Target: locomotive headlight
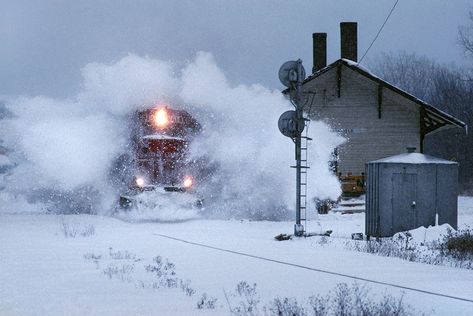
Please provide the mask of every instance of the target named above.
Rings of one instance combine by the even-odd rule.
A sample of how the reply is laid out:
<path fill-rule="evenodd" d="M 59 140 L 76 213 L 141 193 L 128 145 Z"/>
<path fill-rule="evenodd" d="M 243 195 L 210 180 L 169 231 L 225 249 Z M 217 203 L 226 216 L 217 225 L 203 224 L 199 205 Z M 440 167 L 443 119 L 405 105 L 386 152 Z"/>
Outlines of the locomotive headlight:
<path fill-rule="evenodd" d="M 153 119 L 153 121 L 156 127 L 161 128 L 165 128 L 169 123 L 169 116 L 165 108 L 161 108 L 154 112 Z"/>
<path fill-rule="evenodd" d="M 188 176 L 187 175 L 184 179 L 183 184 L 184 188 L 188 188 L 192 187 L 193 183 L 193 181 L 192 177 Z"/>
<path fill-rule="evenodd" d="M 143 188 L 145 185 L 145 181 L 143 177 L 136 177 L 135 180 L 136 187 L 137 186 L 141 188 Z"/>

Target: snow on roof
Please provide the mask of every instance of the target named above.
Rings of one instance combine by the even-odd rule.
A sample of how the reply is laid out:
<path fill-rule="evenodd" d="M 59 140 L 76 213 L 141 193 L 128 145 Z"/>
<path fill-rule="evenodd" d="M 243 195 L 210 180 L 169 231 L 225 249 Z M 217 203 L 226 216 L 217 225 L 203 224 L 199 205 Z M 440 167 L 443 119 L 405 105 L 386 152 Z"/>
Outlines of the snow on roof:
<path fill-rule="evenodd" d="M 389 157 L 377 160 L 370 162 L 371 163 L 396 163 L 417 164 L 457 164 L 456 162 L 447 160 L 419 153 L 404 153 L 399 155 Z"/>
<path fill-rule="evenodd" d="M 162 134 L 149 134 L 151 135 L 146 135 L 141 138 L 143 139 L 160 140 L 175 140 L 184 141 L 184 139 L 180 137 L 175 137 Z"/>

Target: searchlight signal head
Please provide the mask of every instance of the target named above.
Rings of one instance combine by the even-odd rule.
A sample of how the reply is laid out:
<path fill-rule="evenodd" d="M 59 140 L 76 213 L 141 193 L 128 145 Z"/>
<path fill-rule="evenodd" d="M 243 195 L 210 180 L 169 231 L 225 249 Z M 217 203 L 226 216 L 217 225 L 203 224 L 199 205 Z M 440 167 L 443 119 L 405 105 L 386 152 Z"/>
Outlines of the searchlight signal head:
<path fill-rule="evenodd" d="M 298 118 L 296 111 L 290 110 L 283 113 L 280 117 L 278 121 L 278 127 L 280 131 L 283 135 L 287 137 L 294 138 L 300 136 L 303 131 L 305 127 L 305 120 Z"/>
<path fill-rule="evenodd" d="M 302 82 L 306 77 L 306 73 L 304 67 L 302 66 L 302 62 L 300 59 L 296 61 L 287 61 L 280 67 L 279 72 L 279 78 L 282 84 L 287 87 L 290 88 L 298 82 L 302 83 Z"/>

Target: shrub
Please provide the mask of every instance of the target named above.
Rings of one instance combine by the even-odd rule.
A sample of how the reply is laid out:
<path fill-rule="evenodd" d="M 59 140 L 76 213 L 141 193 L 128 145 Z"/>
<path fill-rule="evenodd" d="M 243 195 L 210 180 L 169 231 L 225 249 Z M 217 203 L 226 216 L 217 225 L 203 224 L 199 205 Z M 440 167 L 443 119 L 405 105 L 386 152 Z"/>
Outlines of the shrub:
<path fill-rule="evenodd" d="M 102 255 L 97 255 L 93 253 L 87 253 L 83 255 L 83 256 L 85 260 L 93 261 L 95 264 L 96 265 L 96 269 L 99 269 L 100 267 L 100 260 L 102 259 Z"/>
<path fill-rule="evenodd" d="M 406 312 L 406 310 L 410 309 L 409 305 L 406 309 L 402 301 L 402 296 L 398 299 L 397 299 L 390 295 L 384 295 L 380 301 L 374 301 L 367 286 L 362 286 L 355 282 L 350 288 L 346 283 L 338 284 L 334 293 L 332 300 L 332 309 L 335 315 L 346 316 L 356 316 L 360 315 L 369 316 L 374 315 L 393 316 L 412 315 Z"/>
<path fill-rule="evenodd" d="M 348 241 L 346 244 L 347 248 L 362 252 L 370 253 L 388 257 L 397 257 L 405 260 L 412 261 L 417 261 L 419 255 L 415 247 L 404 245 L 390 239 L 382 239 L 378 240 L 356 241 Z"/>
<path fill-rule="evenodd" d="M 403 303 L 403 298 L 402 296 L 398 299 L 390 295 L 385 294 L 380 302 L 375 305 L 375 315 L 397 316 L 410 315 L 416 315 L 416 312 L 412 310 L 410 306 Z"/>
<path fill-rule="evenodd" d="M 358 241 L 349 240 L 344 243 L 346 248 L 352 250 L 389 257 L 396 257 L 401 259 L 410 261 L 436 265 L 446 265 L 460 268 L 473 269 L 473 230 L 464 230 L 454 233 L 450 232 L 442 241 L 423 244 L 418 244 L 410 243 L 409 236 L 395 240 L 388 238 L 383 238 L 378 240 Z"/>
<path fill-rule="evenodd" d="M 461 260 L 473 260 L 473 231 L 470 229 L 465 229 L 457 232 L 450 232 L 443 240 L 439 245 L 440 249 L 443 254 L 451 256 L 456 259 Z"/>
<path fill-rule="evenodd" d="M 312 311 L 314 316 L 328 316 L 329 314 L 329 308 L 326 298 L 322 297 L 319 295 L 315 296 L 313 296 L 309 297 L 309 304 L 310 308 Z"/>
<path fill-rule="evenodd" d="M 300 303 L 294 298 L 290 298 L 286 297 L 273 299 L 270 303 L 262 308 L 264 313 L 259 313 L 257 306 L 259 302 L 259 297 L 256 292 L 256 285 L 250 286 L 245 282 L 240 282 L 237 286 L 236 290 L 231 297 L 250 297 L 250 299 L 244 299 L 236 306 L 232 306 L 229 300 L 230 313 L 233 315 L 244 316 L 263 315 L 286 316 L 306 316 L 308 315 L 321 316 L 408 316 L 419 315 L 419 312 L 403 302 L 403 297 L 397 298 L 391 295 L 385 294 L 379 299 L 376 299 L 377 296 L 372 294 L 368 288 L 355 282 L 350 287 L 345 283 L 338 284 L 335 289 L 324 296 L 319 295 L 310 297 L 306 302 Z"/>
<path fill-rule="evenodd" d="M 326 236 L 321 236 L 318 240 L 318 242 L 317 240 L 318 245 L 323 246 L 328 245 L 330 243 L 330 239 Z"/>
<path fill-rule="evenodd" d="M 97 255 L 93 253 L 85 253 L 83 256 L 85 260 L 87 260 L 98 261 L 98 260 L 102 259 L 102 255 Z"/>
<path fill-rule="evenodd" d="M 175 270 L 175 265 L 167 259 L 164 262 L 161 256 L 158 256 L 153 259 L 154 265 L 148 265 L 144 268 L 147 272 L 154 273 L 158 280 L 158 281 L 153 284 L 153 287 L 157 287 L 161 286 L 169 288 L 177 288 L 178 280 L 175 276 L 176 275 Z"/>
<path fill-rule="evenodd" d="M 103 273 L 111 279 L 115 277 L 123 281 L 131 282 L 131 274 L 133 273 L 134 269 L 134 265 L 128 264 L 124 264 L 120 266 L 118 266 L 112 263 L 107 268 L 103 270 Z"/>
<path fill-rule="evenodd" d="M 194 295 L 196 291 L 190 285 L 191 281 L 189 280 L 183 281 L 181 278 L 180 283 L 180 287 L 183 292 L 188 296 L 192 296 Z"/>
<path fill-rule="evenodd" d="M 301 304 L 294 298 L 290 298 L 284 297 L 286 298 L 277 298 L 273 300 L 270 304 L 268 308 L 271 315 L 284 316 L 306 316 L 307 314 L 302 304 Z"/>
<path fill-rule="evenodd" d="M 213 297 L 211 297 L 209 298 L 206 293 L 203 293 L 201 297 L 197 302 L 197 308 L 200 309 L 215 309 L 216 305 L 217 298 Z"/>
<path fill-rule="evenodd" d="M 113 251 L 113 247 L 109 247 L 109 257 L 115 260 L 134 260 L 136 259 L 136 255 L 131 253 L 126 250 L 122 251 Z"/>
<path fill-rule="evenodd" d="M 244 316 L 250 316 L 259 315 L 258 306 L 260 299 L 256 291 L 256 283 L 249 285 L 246 281 L 242 281 L 237 284 L 235 292 L 230 294 L 231 297 L 230 299 L 225 292 L 225 296 L 229 305 L 231 315 Z M 232 304 L 230 301 L 231 298 L 236 300 L 239 300 L 234 307 Z"/>
<path fill-rule="evenodd" d="M 94 226 L 90 224 L 85 224 L 76 222 L 66 221 L 63 217 L 61 224 L 61 229 L 63 233 L 66 238 L 74 238 L 78 236 L 84 237 L 88 237 L 94 235 L 95 233 L 95 228 Z"/>
<path fill-rule="evenodd" d="M 394 296 L 386 294 L 378 301 L 373 298 L 374 297 L 366 286 L 362 286 L 356 282 L 350 287 L 345 283 L 338 284 L 333 294 L 329 292 L 325 299 L 326 302 L 330 302 L 330 308 L 331 312 L 327 315 L 348 316 L 374 316 L 378 315 L 389 316 L 408 316 L 420 314 L 410 306 L 403 303 L 403 296 L 396 298 Z"/>

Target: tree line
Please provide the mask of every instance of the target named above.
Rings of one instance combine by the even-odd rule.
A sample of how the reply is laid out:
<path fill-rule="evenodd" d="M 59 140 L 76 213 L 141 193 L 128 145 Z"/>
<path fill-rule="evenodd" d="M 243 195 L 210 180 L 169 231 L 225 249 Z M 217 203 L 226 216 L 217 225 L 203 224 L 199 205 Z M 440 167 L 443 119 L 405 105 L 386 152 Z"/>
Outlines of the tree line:
<path fill-rule="evenodd" d="M 407 52 L 389 53 L 382 54 L 371 61 L 369 67 L 379 76 L 394 85 L 465 122 L 471 128 L 473 127 L 473 10 L 469 13 L 470 25 L 459 27 L 458 38 L 460 45 L 465 51 L 465 56 L 472 62 L 472 66 L 466 67 L 460 67 L 454 64 L 441 64 L 426 57 Z M 425 137 L 424 152 L 427 154 L 459 162 L 459 184 L 461 193 L 473 193 L 473 142 L 472 131 L 462 130 L 458 128 L 453 128 L 434 133 Z"/>

